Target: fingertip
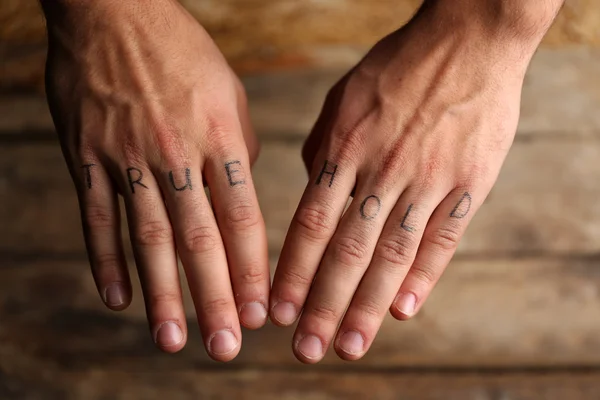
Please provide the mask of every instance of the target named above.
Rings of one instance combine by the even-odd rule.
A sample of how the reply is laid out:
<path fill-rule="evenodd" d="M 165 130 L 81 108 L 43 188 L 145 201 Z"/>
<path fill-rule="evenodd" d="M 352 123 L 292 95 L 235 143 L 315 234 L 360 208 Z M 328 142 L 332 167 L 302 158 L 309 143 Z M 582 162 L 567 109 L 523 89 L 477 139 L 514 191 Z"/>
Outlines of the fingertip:
<path fill-rule="evenodd" d="M 157 347 L 162 351 L 166 353 L 175 353 L 180 351 L 185 346 L 186 338 L 184 332 L 179 323 L 175 321 L 168 321 L 161 324 L 155 329 L 154 340 Z"/>
<path fill-rule="evenodd" d="M 271 309 L 270 317 L 272 322 L 276 325 L 282 327 L 288 327 L 295 323 L 298 318 L 299 311 L 299 307 L 290 302 L 276 302 Z"/>
<path fill-rule="evenodd" d="M 349 330 L 339 335 L 334 347 L 337 355 L 342 359 L 348 361 L 355 361 L 361 359 L 366 352 L 365 347 L 366 342 L 363 334 L 362 334 L 356 330 Z"/>
<path fill-rule="evenodd" d="M 126 309 L 130 305 L 131 301 L 131 288 L 126 284 L 122 282 L 113 282 L 105 287 L 102 297 L 105 304 L 108 308 L 114 311 L 121 311 Z"/>
<path fill-rule="evenodd" d="M 396 319 L 402 321 L 406 321 L 412 318 L 416 315 L 417 311 L 417 297 L 414 293 L 410 292 L 400 292 L 397 296 L 390 310 L 391 315 Z"/>
<path fill-rule="evenodd" d="M 265 305 L 259 302 L 252 302 L 244 304 L 240 307 L 239 314 L 240 321 L 243 326 L 248 329 L 254 330 L 259 329 L 265 325 L 268 317 L 267 312 Z"/>
<path fill-rule="evenodd" d="M 305 364 L 316 364 L 321 361 L 325 354 L 323 341 L 315 335 L 308 334 L 306 335 L 300 335 L 298 339 L 295 341 L 294 350 L 294 354 L 299 361 Z"/>
<path fill-rule="evenodd" d="M 208 355 L 214 360 L 220 362 L 228 362 L 234 359 L 238 355 L 241 348 L 241 341 L 231 330 L 223 329 L 212 334 L 207 341 L 206 347 Z"/>

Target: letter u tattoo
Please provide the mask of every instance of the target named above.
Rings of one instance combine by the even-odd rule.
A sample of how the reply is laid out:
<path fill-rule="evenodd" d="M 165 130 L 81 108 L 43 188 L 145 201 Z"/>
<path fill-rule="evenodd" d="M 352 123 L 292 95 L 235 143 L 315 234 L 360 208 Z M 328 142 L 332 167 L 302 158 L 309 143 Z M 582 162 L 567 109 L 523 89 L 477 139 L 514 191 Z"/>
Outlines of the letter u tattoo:
<path fill-rule="evenodd" d="M 186 182 L 184 186 L 178 187 L 177 186 L 175 182 L 174 176 L 172 171 L 169 172 L 169 177 L 172 187 L 177 191 L 183 191 L 189 188 L 189 190 L 193 190 L 193 188 L 191 178 L 191 171 L 189 168 L 185 168 L 185 176 Z"/>

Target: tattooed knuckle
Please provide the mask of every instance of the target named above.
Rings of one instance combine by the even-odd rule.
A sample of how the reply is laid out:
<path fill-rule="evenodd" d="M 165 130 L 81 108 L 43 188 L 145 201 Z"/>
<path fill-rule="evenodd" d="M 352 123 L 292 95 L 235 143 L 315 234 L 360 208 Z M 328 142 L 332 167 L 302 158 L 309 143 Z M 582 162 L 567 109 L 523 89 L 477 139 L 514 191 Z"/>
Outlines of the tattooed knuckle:
<path fill-rule="evenodd" d="M 112 214 L 105 208 L 100 206 L 89 205 L 85 207 L 84 213 L 85 217 L 85 222 L 88 228 L 93 229 L 97 229 L 110 228 L 114 226 L 114 219 Z"/>
<path fill-rule="evenodd" d="M 232 307 L 232 303 L 229 299 L 222 297 L 216 297 L 216 298 L 206 301 L 202 303 L 201 308 L 205 316 L 206 315 L 214 315 L 219 316 L 223 315 Z"/>
<path fill-rule="evenodd" d="M 254 207 L 249 204 L 239 204 L 230 208 L 227 212 L 227 223 L 230 228 L 236 230 L 242 230 L 256 227 L 260 223 L 260 219 L 258 214 Z"/>
<path fill-rule="evenodd" d="M 211 228 L 205 227 L 195 227 L 187 229 L 184 233 L 182 241 L 183 249 L 186 253 L 194 255 L 195 254 L 200 254 L 210 252 L 215 250 L 217 246 L 217 239 Z"/>
<path fill-rule="evenodd" d="M 173 235 L 171 227 L 167 224 L 157 221 L 151 221 L 140 224 L 136 230 L 135 239 L 135 244 L 143 247 L 150 246 L 154 246 L 168 244 L 172 243 Z"/>
<path fill-rule="evenodd" d="M 447 251 L 453 251 L 457 248 L 460 241 L 461 235 L 460 229 L 456 226 L 452 225 L 442 227 L 438 228 L 428 239 L 429 243 L 442 250 Z"/>
<path fill-rule="evenodd" d="M 281 276 L 286 285 L 297 288 L 306 288 L 312 284 L 312 277 L 307 275 L 305 271 L 297 267 L 288 267 L 282 270 L 282 274 Z"/>
<path fill-rule="evenodd" d="M 313 204 L 308 204 L 299 208 L 296 217 L 296 221 L 302 228 L 304 236 L 314 240 L 320 241 L 328 238 L 330 233 L 330 210 L 322 205 L 315 203 Z"/>
<path fill-rule="evenodd" d="M 334 257 L 336 261 L 345 266 L 352 266 L 362 262 L 367 258 L 367 247 L 357 239 L 350 237 L 344 237 L 336 240 L 334 247 Z"/>
<path fill-rule="evenodd" d="M 376 249 L 376 256 L 381 259 L 395 266 L 409 266 L 412 262 L 414 258 L 414 241 L 403 237 L 399 237 L 395 238 L 389 238 L 381 240 Z"/>
<path fill-rule="evenodd" d="M 323 301 L 311 308 L 311 314 L 318 319 L 330 323 L 337 323 L 340 316 L 334 305 L 328 302 Z"/>

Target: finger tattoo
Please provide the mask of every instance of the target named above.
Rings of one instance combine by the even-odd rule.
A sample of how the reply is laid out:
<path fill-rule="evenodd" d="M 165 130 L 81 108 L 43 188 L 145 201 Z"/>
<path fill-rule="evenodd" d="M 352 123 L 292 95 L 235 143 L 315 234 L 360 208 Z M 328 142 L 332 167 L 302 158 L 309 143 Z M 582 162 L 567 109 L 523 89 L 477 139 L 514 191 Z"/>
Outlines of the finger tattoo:
<path fill-rule="evenodd" d="M 92 189 L 92 183 L 91 168 L 95 166 L 95 164 L 87 164 L 82 166 L 85 172 L 84 179 L 85 184 L 88 189 Z"/>
<path fill-rule="evenodd" d="M 450 217 L 461 219 L 468 215 L 471 207 L 472 202 L 472 198 L 469 192 L 465 192 L 450 214 Z"/>
<path fill-rule="evenodd" d="M 188 167 L 185 170 L 185 178 L 186 182 L 184 186 L 178 187 L 175 182 L 174 176 L 172 171 L 169 172 L 169 177 L 171 184 L 176 191 L 183 191 L 187 189 L 192 190 L 193 188 L 191 178 L 191 171 Z"/>
<path fill-rule="evenodd" d="M 412 210 L 413 206 L 413 204 L 410 204 L 402 220 L 401 224 L 401 228 L 409 232 L 414 232 L 415 230 L 415 228 L 408 225 L 407 220 Z"/>
<path fill-rule="evenodd" d="M 148 189 L 146 185 L 142 183 L 143 173 L 140 169 L 132 167 L 131 167 L 126 170 L 129 183 L 132 194 L 135 194 L 135 185 L 138 185 L 143 188 Z M 134 179 L 133 173 L 135 173 L 136 178 Z"/>
<path fill-rule="evenodd" d="M 321 184 L 324 175 L 329 175 L 329 182 L 328 187 L 331 187 L 333 183 L 335 175 L 337 171 L 338 165 L 336 164 L 331 163 L 331 167 L 328 171 L 328 167 L 330 164 L 328 160 L 325 160 L 324 165 L 316 181 L 317 186 Z"/>
<path fill-rule="evenodd" d="M 382 205 L 380 198 L 374 195 L 369 195 L 371 196 L 366 197 L 361 204 L 360 209 L 360 213 L 362 218 L 366 220 L 371 220 L 375 218 L 379 213 L 381 209 Z"/>
<path fill-rule="evenodd" d="M 241 162 L 237 160 L 229 162 L 225 163 L 225 168 L 228 180 L 230 187 L 232 187 L 245 184 L 244 173 L 241 169 L 235 169 L 235 165 L 241 166 Z M 236 173 L 238 174 L 236 178 Z"/>

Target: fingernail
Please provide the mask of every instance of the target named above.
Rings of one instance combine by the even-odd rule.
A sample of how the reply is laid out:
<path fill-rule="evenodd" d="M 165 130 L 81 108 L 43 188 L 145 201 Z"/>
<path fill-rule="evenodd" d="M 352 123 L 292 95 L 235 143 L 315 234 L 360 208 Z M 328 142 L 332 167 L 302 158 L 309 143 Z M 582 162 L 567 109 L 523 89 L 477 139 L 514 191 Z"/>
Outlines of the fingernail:
<path fill-rule="evenodd" d="M 225 355 L 230 353 L 236 349 L 238 345 L 238 340 L 232 332 L 228 330 L 222 330 L 217 332 L 210 338 L 208 348 L 209 352 L 215 355 Z"/>
<path fill-rule="evenodd" d="M 123 305 L 125 302 L 125 289 L 124 285 L 120 282 L 110 283 L 105 289 L 104 294 L 104 300 L 107 305 L 113 307 L 117 307 Z"/>
<path fill-rule="evenodd" d="M 272 310 L 273 318 L 278 322 L 283 325 L 291 325 L 296 321 L 298 313 L 297 309 L 295 305 L 289 302 L 281 302 L 283 303 L 278 303 L 274 306 Z"/>
<path fill-rule="evenodd" d="M 320 339 L 313 335 L 304 336 L 298 343 L 296 347 L 298 352 L 308 359 L 320 359 L 323 355 L 323 345 Z"/>
<path fill-rule="evenodd" d="M 263 325 L 267 317 L 267 313 L 266 309 L 264 305 L 258 302 L 251 302 L 243 305 L 240 310 L 240 320 L 245 324 L 251 327 L 259 326 Z"/>
<path fill-rule="evenodd" d="M 158 345 L 163 346 L 173 346 L 178 344 L 182 342 L 183 338 L 183 334 L 180 328 L 176 323 L 172 322 L 164 322 L 159 328 L 156 334 L 155 341 Z"/>
<path fill-rule="evenodd" d="M 338 344 L 339 348 L 344 352 L 350 355 L 355 355 L 360 354 L 364 352 L 364 340 L 363 336 L 359 333 L 355 331 L 348 331 L 343 334 L 340 338 Z"/>
<path fill-rule="evenodd" d="M 412 293 L 401 293 L 398 297 L 396 301 L 396 308 L 401 312 L 407 316 L 411 316 L 414 314 L 416 305 L 416 296 Z"/>

